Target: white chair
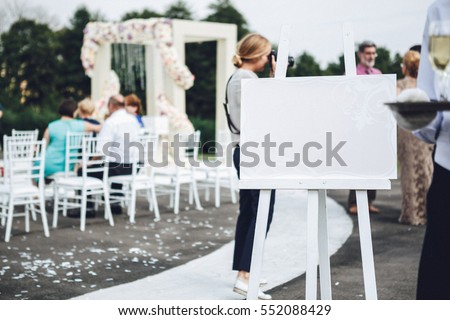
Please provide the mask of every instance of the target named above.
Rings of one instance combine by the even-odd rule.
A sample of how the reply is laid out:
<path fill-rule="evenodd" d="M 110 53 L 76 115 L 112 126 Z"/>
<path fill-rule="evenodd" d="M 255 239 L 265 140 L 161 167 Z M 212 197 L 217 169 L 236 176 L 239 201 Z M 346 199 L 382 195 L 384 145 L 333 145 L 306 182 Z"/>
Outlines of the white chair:
<path fill-rule="evenodd" d="M 187 184 L 189 189 L 193 191 L 193 196 L 197 210 L 202 210 L 198 194 L 195 167 L 189 164 L 189 160 L 194 163 L 198 163 L 198 153 L 200 146 L 200 131 L 197 131 L 193 134 L 177 134 L 175 139 L 184 145 L 177 146 L 177 150 L 174 150 L 175 160 L 180 161 L 185 165 L 183 167 L 178 165 L 170 166 L 159 168 L 155 167 L 152 171 L 156 188 L 158 194 L 169 194 L 171 198 L 170 203 L 173 206 L 175 215 L 179 213 L 179 209 L 181 186 Z"/>
<path fill-rule="evenodd" d="M 200 167 L 196 169 L 198 184 L 199 189 L 205 189 L 205 200 L 209 202 L 210 188 L 214 188 L 215 200 L 215 207 L 220 207 L 221 199 L 221 188 L 228 188 L 230 192 L 231 201 L 234 205 L 237 201 L 237 195 L 238 189 L 237 185 L 238 183 L 237 174 L 233 164 L 231 145 L 232 141 L 230 131 L 220 130 L 218 134 L 217 147 L 221 149 L 220 152 L 216 152 L 216 157 L 215 161 L 221 165 L 207 166 L 204 161 L 200 163 Z M 192 192 L 190 195 L 190 200 L 192 197 Z"/>
<path fill-rule="evenodd" d="M 139 141 L 141 147 L 139 160 L 132 164 L 132 175 L 125 175 L 109 176 L 109 184 L 122 184 L 122 189 L 123 195 L 115 196 L 111 195 L 111 199 L 122 201 L 126 203 L 128 210 L 128 215 L 131 223 L 135 223 L 136 205 L 136 197 L 138 191 L 146 191 L 146 195 L 149 203 L 149 211 L 154 211 L 155 217 L 154 221 L 159 221 L 160 217 L 153 178 L 153 175 L 149 175 L 150 165 L 149 157 L 153 158 L 156 154 L 158 145 L 158 136 L 155 134 L 145 133 L 141 133 Z M 110 188 L 110 194 L 114 191 Z"/>
<path fill-rule="evenodd" d="M 65 152 L 64 171 L 56 173 L 52 175 L 47 177 L 47 179 L 54 180 L 62 177 L 66 178 L 76 176 L 76 170 L 81 166 L 82 156 L 82 139 L 87 136 L 88 138 L 93 136 L 93 132 L 67 132 L 66 137 L 65 148 Z M 47 200 L 53 200 L 54 194 L 56 191 L 53 181 L 52 183 L 46 186 L 45 191 L 45 195 Z M 66 216 L 66 210 L 64 210 L 62 215 Z M 65 209 L 68 206 L 64 206 Z M 68 197 L 64 198 L 67 199 Z"/>
<path fill-rule="evenodd" d="M 29 221 L 30 206 L 33 213 L 40 212 L 45 236 L 49 238 L 49 233 L 45 208 L 44 189 L 45 140 L 39 141 L 26 141 L 22 139 L 17 139 L 13 137 L 4 137 L 5 181 L 3 185 L 0 185 L 0 196 L 4 199 L 1 204 L 1 209 L 2 223 L 6 217 L 6 224 L 5 241 L 9 242 L 11 234 L 13 217 L 25 216 L 25 231 L 29 232 L 30 228 Z M 15 212 L 15 206 L 25 206 L 25 212 Z M 39 210 L 35 207 L 37 203 Z"/>
<path fill-rule="evenodd" d="M 3 136 L 4 144 L 5 148 L 4 153 L 4 167 L 5 171 L 8 165 L 7 152 L 13 153 L 15 158 L 30 158 L 34 156 L 34 144 L 37 140 L 38 129 L 31 131 L 23 131 L 13 130 L 15 136 Z M 31 210 L 31 214 L 33 221 L 37 221 L 36 213 L 31 205 L 26 205 L 25 209 L 28 215 L 28 210 Z M 9 152 L 6 148 L 6 144 L 10 143 L 10 148 Z M 16 165 L 26 166 L 25 162 Z M 2 223 L 5 222 L 3 218 Z M 2 180 L 4 181 L 4 177 Z"/>
<path fill-rule="evenodd" d="M 65 152 L 64 171 L 56 173 L 46 178 L 54 180 L 60 177 L 65 177 L 76 176 L 76 171 L 81 164 L 82 158 L 82 138 L 89 138 L 93 136 L 93 132 L 67 132 L 66 137 L 65 148 Z"/>
<path fill-rule="evenodd" d="M 61 205 L 63 210 L 70 208 L 80 208 L 80 230 L 85 232 L 86 213 L 88 197 L 103 195 L 105 211 L 105 219 L 108 219 L 111 226 L 115 225 L 112 217 L 109 199 L 108 174 L 108 163 L 105 163 L 101 152 L 97 150 L 97 138 L 93 137 L 84 137 L 82 140 L 82 176 L 66 177 L 59 178 L 54 181 L 55 187 L 59 192 L 55 192 L 54 199 L 54 204 L 53 227 L 57 227 L 58 214 Z M 60 197 L 62 193 L 65 199 L 71 192 L 76 192 L 74 199 L 79 200 L 74 203 L 70 203 L 64 199 L 62 203 Z M 95 175 L 100 178 L 97 178 L 89 175 Z M 93 201 L 92 197 L 89 201 Z"/>
<path fill-rule="evenodd" d="M 14 137 L 19 137 L 23 138 L 28 139 L 31 141 L 37 141 L 38 137 L 39 131 L 38 129 L 32 130 L 20 130 L 12 129 L 12 133 L 11 136 Z"/>

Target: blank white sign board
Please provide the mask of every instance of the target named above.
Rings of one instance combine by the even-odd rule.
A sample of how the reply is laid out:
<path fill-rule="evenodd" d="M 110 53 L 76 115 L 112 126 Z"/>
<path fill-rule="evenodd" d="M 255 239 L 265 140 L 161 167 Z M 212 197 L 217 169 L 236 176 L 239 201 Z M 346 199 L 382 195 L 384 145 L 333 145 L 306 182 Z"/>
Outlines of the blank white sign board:
<path fill-rule="evenodd" d="M 371 75 L 369 76 L 347 76 L 309 77 L 274 79 L 254 79 L 242 81 L 241 120 L 241 187 L 245 188 L 247 181 L 286 181 L 298 179 L 338 179 L 342 180 L 369 179 L 397 179 L 396 132 L 396 123 L 384 102 L 396 100 L 396 75 Z M 258 188 L 273 188 L 271 184 L 263 183 Z"/>

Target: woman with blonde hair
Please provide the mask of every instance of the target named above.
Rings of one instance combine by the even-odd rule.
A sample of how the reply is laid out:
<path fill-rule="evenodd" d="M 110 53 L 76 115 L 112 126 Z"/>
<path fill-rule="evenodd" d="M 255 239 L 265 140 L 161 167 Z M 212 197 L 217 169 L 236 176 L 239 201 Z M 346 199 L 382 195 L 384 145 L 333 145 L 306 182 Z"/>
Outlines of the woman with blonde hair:
<path fill-rule="evenodd" d="M 402 207 L 399 222 L 412 225 L 424 225 L 426 222 L 426 195 L 432 178 L 433 164 L 431 155 L 433 146 L 419 140 L 410 132 L 398 127 L 398 159 L 400 163 L 400 173 L 402 196 Z M 402 71 L 405 76 L 403 79 L 397 81 L 397 94 L 401 94 L 402 90 L 416 88 L 420 56 L 419 52 L 410 50 L 403 56 Z"/>
<path fill-rule="evenodd" d="M 228 122 L 229 120 L 229 127 L 232 133 L 233 142 L 236 147 L 234 151 L 233 158 L 234 163 L 238 176 L 240 176 L 240 123 L 241 101 L 241 80 L 259 78 L 255 72 L 261 72 L 270 61 L 272 66 L 275 67 L 275 62 L 271 52 L 271 44 L 266 38 L 258 34 L 253 33 L 246 36 L 237 44 L 237 51 L 233 58 L 233 64 L 237 69 L 228 81 L 226 92 L 226 104 L 229 111 Z M 250 267 L 259 197 L 259 190 L 240 190 L 240 201 L 239 206 L 240 212 L 237 220 L 233 261 L 233 270 L 238 271 L 236 282 L 233 290 L 243 295 L 247 295 Z M 272 219 L 275 198 L 275 192 L 272 190 L 270 205 L 268 223 L 268 230 Z M 259 289 L 258 298 L 266 300 L 272 297 Z M 271 70 L 272 75 L 274 70 Z"/>
<path fill-rule="evenodd" d="M 95 105 L 91 99 L 90 98 L 86 98 L 84 99 L 78 103 L 77 111 L 76 112 L 76 116 L 80 119 L 84 121 L 95 125 L 99 125 L 101 123 L 95 119 L 94 120 L 93 115 L 95 111 Z"/>

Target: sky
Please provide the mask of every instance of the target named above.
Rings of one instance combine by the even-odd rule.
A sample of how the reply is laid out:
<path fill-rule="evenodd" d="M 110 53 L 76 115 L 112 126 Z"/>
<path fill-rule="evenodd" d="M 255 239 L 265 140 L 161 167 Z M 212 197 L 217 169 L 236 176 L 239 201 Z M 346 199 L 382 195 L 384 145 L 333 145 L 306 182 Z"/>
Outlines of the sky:
<path fill-rule="evenodd" d="M 373 40 L 377 45 L 386 47 L 393 53 L 403 54 L 413 45 L 421 42 L 426 15 L 427 7 L 435 0 L 276 0 L 230 0 L 233 4 L 245 17 L 251 30 L 265 35 L 273 44 L 277 44 L 279 38 L 281 26 L 286 23 L 291 29 L 290 53 L 294 55 L 306 51 L 314 56 L 319 63 L 323 66 L 330 62 L 336 62 L 339 55 L 343 53 L 342 34 L 342 23 L 349 22 L 353 24 L 355 41 L 357 43 L 367 40 Z M 89 10 L 101 12 L 108 20 L 117 21 L 124 13 L 132 11 L 140 11 L 146 8 L 161 12 L 177 0 L 17 0 L 0 0 L 0 9 L 3 5 L 14 1 L 31 6 L 40 7 L 48 16 L 52 17 L 54 26 L 62 26 L 67 24 L 77 7 L 84 4 Z M 210 12 L 208 5 L 216 0 L 185 0 L 196 18 L 201 19 L 207 16 Z"/>

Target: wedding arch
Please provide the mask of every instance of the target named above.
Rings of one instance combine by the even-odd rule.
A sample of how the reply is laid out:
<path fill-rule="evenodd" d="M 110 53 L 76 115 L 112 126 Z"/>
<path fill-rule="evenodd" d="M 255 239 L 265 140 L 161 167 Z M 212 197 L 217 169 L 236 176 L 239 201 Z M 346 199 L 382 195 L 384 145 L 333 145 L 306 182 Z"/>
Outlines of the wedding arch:
<path fill-rule="evenodd" d="M 106 85 L 111 85 L 111 67 L 112 53 L 111 44 L 118 43 L 137 44 L 145 46 L 145 68 L 152 71 L 146 73 L 146 79 L 147 115 L 158 115 L 157 105 L 158 97 L 164 94 L 178 110 L 185 112 L 185 91 L 194 85 L 194 77 L 185 64 L 185 44 L 194 42 L 217 41 L 216 94 L 216 131 L 226 128 L 226 118 L 221 108 L 224 98 L 226 81 L 234 69 L 231 60 L 234 53 L 237 40 L 237 29 L 235 25 L 221 23 L 203 22 L 162 18 L 153 18 L 149 19 L 134 19 L 123 22 L 91 22 L 86 25 L 81 53 L 81 59 L 86 75 L 91 78 L 91 95 L 93 100 L 100 100 Z"/>

